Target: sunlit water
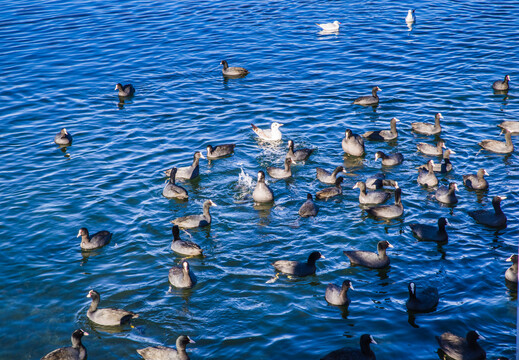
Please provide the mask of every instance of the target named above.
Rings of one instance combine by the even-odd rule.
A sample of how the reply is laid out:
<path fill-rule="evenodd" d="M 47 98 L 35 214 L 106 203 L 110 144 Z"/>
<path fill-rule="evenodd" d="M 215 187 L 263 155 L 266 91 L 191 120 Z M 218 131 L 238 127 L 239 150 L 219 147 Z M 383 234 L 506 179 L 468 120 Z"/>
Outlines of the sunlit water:
<path fill-rule="evenodd" d="M 477 143 L 486 138 L 503 139 L 496 124 L 506 120 L 519 120 L 516 88 L 519 36 L 518 3 L 427 1 L 419 3 L 416 23 L 410 31 L 404 20 L 408 9 L 418 4 L 393 2 L 283 1 L 178 1 L 145 3 L 133 0 L 117 3 L 67 2 L 3 2 L 0 17 L 0 117 L 0 165 L 1 303 L 0 354 L 1 359 L 36 359 L 61 346 L 69 346 L 71 331 L 81 327 L 91 334 L 83 339 L 90 359 L 139 359 L 136 349 L 152 345 L 173 345 L 178 334 L 187 334 L 197 342 L 187 349 L 193 359 L 317 359 L 340 346 L 357 346 L 360 334 L 371 333 L 379 345 L 372 345 L 379 359 L 437 359 L 435 336 L 447 330 L 462 335 L 474 328 L 487 338 L 479 341 L 491 358 L 515 356 L 517 288 L 505 282 L 506 259 L 518 249 L 518 151 L 506 156 L 480 152 Z M 434 140 L 410 132 L 411 121 L 433 121 L 436 111 L 444 115 L 442 139 L 455 151 L 453 172 L 440 178 L 442 185 L 455 180 L 460 188 L 457 207 L 443 207 L 416 183 L 416 167 L 430 159 L 416 152 L 416 142 Z M 404 217 L 385 223 L 369 218 L 358 205 L 355 182 L 381 170 L 373 155 L 378 150 L 404 153 L 404 164 L 385 172 L 403 188 Z M 214 200 L 212 227 L 180 233 L 203 247 L 206 257 L 188 260 L 199 281 L 192 290 L 168 290 L 168 269 L 183 259 L 170 250 L 172 218 L 199 213 L 206 198 Z M 191 195 L 187 203 L 163 198 L 164 169 L 190 164 L 194 152 L 211 144 L 237 143 L 234 156 L 200 164 L 200 179 L 182 184 Z M 282 166 L 288 138 L 298 146 L 318 149 L 305 164 L 293 166 L 294 177 L 286 181 L 266 178 L 276 196 L 273 208 L 254 208 L 251 196 L 258 171 L 269 166 Z M 331 170 L 343 163 L 347 170 L 343 196 L 321 203 L 318 218 L 300 219 L 296 213 L 308 194 L 326 187 L 315 180 L 315 166 Z M 400 118 L 398 142 L 366 142 L 367 156 L 359 161 L 344 159 L 340 143 L 347 127 L 356 132 L 388 128 L 391 117 Z M 94 288 L 102 295 L 101 306 L 124 308 L 141 314 L 131 327 L 110 331 L 96 327 L 87 318 L 88 290 Z M 405 308 L 408 281 L 438 287 L 441 298 L 436 311 L 410 318 Z M 305 260 L 312 250 L 320 250 L 327 259 L 318 261 L 316 275 L 301 279 L 280 278 L 267 284 L 275 274 L 270 262 L 279 259 Z M 381 238 L 392 243 L 390 268 L 380 271 L 351 266 L 342 252 L 346 249 L 374 250 Z M 507 229 L 495 231 L 474 223 L 467 211 L 491 207 L 491 197 L 498 194 L 508 196 L 502 206 L 510 221 Z M 407 225 L 414 222 L 434 223 L 439 216 L 448 218 L 449 243 L 443 246 L 415 240 Z M 348 311 L 327 304 L 323 296 L 327 283 L 339 283 L 349 278 L 355 286 Z M 92 233 L 109 229 L 114 235 L 108 247 L 82 254 L 76 234 L 83 225 Z M 461 175 L 476 172 L 482 166 L 489 172 L 490 191 L 479 194 L 462 187 Z M 258 141 L 249 124 L 267 127 L 274 121 L 282 123 L 283 143 L 271 145 Z M 356 96 L 367 95 L 375 84 L 383 89 L 377 110 L 351 105 Z M 224 81 L 219 64 L 225 58 L 231 66 L 244 66 L 251 72 L 246 78 Z M 121 103 L 113 89 L 117 82 L 133 84 L 137 90 L 134 98 Z M 493 94 L 490 84 L 510 73 L 513 87 L 507 96 Z M 59 150 L 52 138 L 64 126 L 74 137 L 73 146 Z M 343 22 L 338 34 L 320 34 L 316 23 L 335 21 Z"/>

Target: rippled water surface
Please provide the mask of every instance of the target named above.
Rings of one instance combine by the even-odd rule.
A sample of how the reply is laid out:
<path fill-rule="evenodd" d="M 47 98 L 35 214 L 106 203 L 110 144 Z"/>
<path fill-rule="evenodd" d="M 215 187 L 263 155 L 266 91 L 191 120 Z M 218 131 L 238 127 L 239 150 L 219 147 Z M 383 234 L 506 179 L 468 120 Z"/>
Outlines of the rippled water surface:
<path fill-rule="evenodd" d="M 485 138 L 500 139 L 498 124 L 506 120 L 519 120 L 518 91 L 519 2 L 425 1 L 418 4 L 390 1 L 175 1 L 146 3 L 131 0 L 117 3 L 77 1 L 3 2 L 0 17 L 0 117 L 0 165 L 1 303 L 2 315 L 0 357 L 7 359 L 36 359 L 61 346 L 68 346 L 71 332 L 80 327 L 91 333 L 84 340 L 90 359 L 139 359 L 136 349 L 152 345 L 173 345 L 178 334 L 187 334 L 197 342 L 188 348 L 193 359 L 317 359 L 340 346 L 357 346 L 360 334 L 371 333 L 378 344 L 372 347 L 380 359 L 435 359 L 438 346 L 434 337 L 447 330 L 462 335 L 474 328 L 487 338 L 479 341 L 491 358 L 515 356 L 517 288 L 505 282 L 506 258 L 518 250 L 519 172 L 517 151 L 507 156 L 478 151 L 478 142 Z M 416 167 L 430 159 L 416 152 L 416 143 L 435 139 L 410 132 L 411 121 L 432 122 L 437 111 L 444 115 L 442 139 L 457 153 L 451 158 L 456 170 L 440 178 L 441 183 L 458 182 L 458 205 L 445 208 L 416 183 Z M 387 177 L 397 180 L 403 192 L 404 217 L 388 222 L 373 220 L 358 205 L 355 182 L 381 170 L 373 155 L 378 150 L 404 153 L 404 165 L 385 170 Z M 168 269 L 183 259 L 170 250 L 172 218 L 198 212 L 207 198 L 215 202 L 212 227 L 180 233 L 203 246 L 206 256 L 188 260 L 199 281 L 192 290 L 168 290 Z M 237 143 L 234 157 L 200 163 L 200 179 L 183 184 L 191 196 L 186 203 L 163 198 L 164 169 L 189 165 L 195 150 L 205 150 L 206 144 Z M 293 139 L 298 147 L 318 148 L 307 163 L 294 166 L 292 180 L 267 180 L 275 194 L 275 205 L 266 209 L 254 209 L 251 195 L 258 169 L 282 164 L 288 139 Z M 302 219 L 296 214 L 307 195 L 325 187 L 315 179 L 315 167 L 330 169 L 345 164 L 344 195 L 321 204 L 318 218 Z M 340 143 L 347 127 L 357 133 L 387 127 L 392 116 L 400 119 L 398 142 L 366 142 L 367 157 L 357 161 L 344 157 Z M 87 292 L 93 288 L 101 293 L 101 307 L 120 307 L 140 313 L 132 328 L 102 329 L 89 322 Z M 373 250 L 382 238 L 392 243 L 390 268 L 380 271 L 350 266 L 343 249 Z M 436 311 L 410 318 L 405 307 L 408 282 L 438 287 L 441 298 Z M 299 279 L 282 276 L 273 283 L 267 283 L 275 274 L 270 262 L 280 259 L 304 260 L 315 249 L 327 257 L 317 262 L 317 275 Z M 506 195 L 502 207 L 510 220 L 507 229 L 496 231 L 477 224 L 468 215 L 469 210 L 490 208 L 493 195 Z M 412 222 L 434 223 L 440 215 L 448 218 L 449 243 L 443 246 L 415 240 L 408 226 Z M 327 284 L 349 279 L 354 283 L 349 310 L 328 305 L 323 296 Z M 106 229 L 114 233 L 111 244 L 101 249 L 82 254 L 76 234 L 82 226 L 93 232 Z M 463 187 L 461 176 L 483 167 L 489 172 L 490 190 L 480 194 Z M 270 145 L 258 141 L 249 124 L 267 127 L 274 121 L 282 123 L 283 143 Z M 356 96 L 368 95 L 375 84 L 382 88 L 380 105 L 375 109 L 351 105 Z M 219 63 L 224 59 L 251 72 L 246 78 L 223 80 Z M 120 102 L 113 86 L 118 82 L 133 84 L 137 90 L 133 99 Z M 63 126 L 74 136 L 73 146 L 61 150 L 52 139 Z M 493 93 L 490 84 L 510 73 L 512 88 L 507 96 Z M 314 22 L 342 21 L 340 34 L 322 35 Z M 410 32 L 404 21 L 408 9 L 417 6 L 417 22 Z"/>

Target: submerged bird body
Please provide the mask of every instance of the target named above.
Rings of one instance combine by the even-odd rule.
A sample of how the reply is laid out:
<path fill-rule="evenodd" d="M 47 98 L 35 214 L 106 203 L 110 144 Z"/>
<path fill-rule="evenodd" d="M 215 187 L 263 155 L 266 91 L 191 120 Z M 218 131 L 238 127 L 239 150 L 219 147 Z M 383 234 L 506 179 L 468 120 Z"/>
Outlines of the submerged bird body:
<path fill-rule="evenodd" d="M 241 77 L 246 76 L 249 72 L 249 71 L 242 67 L 229 67 L 227 62 L 226 60 L 222 60 L 220 64 L 223 66 L 222 70 L 222 74 L 226 77 Z"/>
<path fill-rule="evenodd" d="M 302 217 L 318 216 L 317 215 L 319 209 L 318 206 L 314 203 L 312 198 L 312 194 L 308 193 L 307 195 L 307 199 L 303 205 L 299 208 L 298 214 Z"/>
<path fill-rule="evenodd" d="M 196 285 L 197 279 L 193 272 L 190 269 L 189 263 L 187 261 L 183 261 L 181 266 L 173 266 L 169 271 L 168 279 L 171 285 L 177 288 L 191 288 Z"/>
<path fill-rule="evenodd" d="M 509 130 L 505 130 L 505 142 L 494 140 L 483 140 L 478 144 L 484 149 L 492 152 L 504 154 L 512 153 L 514 150 L 514 146 L 511 139 L 511 134 Z"/>
<path fill-rule="evenodd" d="M 376 356 L 370 347 L 370 343 L 377 344 L 371 335 L 367 334 L 363 334 L 360 338 L 360 350 L 354 348 L 346 347 L 333 351 L 322 358 L 320 360 L 376 360 Z"/>
<path fill-rule="evenodd" d="M 81 338 L 84 336 L 88 336 L 89 334 L 81 329 L 77 329 L 72 333 L 71 340 L 72 346 L 60 348 L 53 351 L 41 358 L 41 360 L 85 360 L 87 357 L 87 353 L 86 349 L 82 343 Z"/>
<path fill-rule="evenodd" d="M 291 177 L 292 175 L 291 167 L 292 161 L 291 159 L 287 157 L 284 162 L 284 168 L 271 167 L 267 167 L 266 170 L 270 177 L 277 179 L 283 179 Z"/>
<path fill-rule="evenodd" d="M 506 227 L 507 223 L 507 217 L 503 212 L 500 205 L 501 201 L 507 197 L 501 196 L 494 196 L 492 203 L 494 210 L 481 210 L 469 211 L 468 214 L 477 222 L 490 227 L 497 228 L 502 228 Z"/>
<path fill-rule="evenodd" d="M 434 124 L 430 124 L 422 122 L 415 122 L 411 124 L 413 131 L 420 134 L 427 135 L 435 135 L 441 133 L 442 128 L 441 127 L 440 123 L 440 119 L 444 119 L 440 112 L 435 115 L 435 122 Z"/>
<path fill-rule="evenodd" d="M 135 89 L 132 84 L 127 84 L 123 86 L 122 84 L 118 83 L 117 83 L 114 90 L 118 90 L 118 96 L 121 97 L 128 97 L 134 95 L 135 91 Z"/>
<path fill-rule="evenodd" d="M 347 154 L 354 156 L 362 156 L 365 154 L 365 150 L 364 139 L 360 135 L 354 134 L 349 128 L 345 132 L 345 136 L 342 140 L 341 144 L 343 151 Z"/>
<path fill-rule="evenodd" d="M 294 151 L 294 144 L 292 140 L 288 140 L 288 146 L 289 150 L 286 155 L 286 157 L 291 159 L 293 163 L 294 162 L 299 162 L 307 160 L 314 150 L 315 149 L 301 149 Z"/>
<path fill-rule="evenodd" d="M 331 304 L 340 306 L 349 305 L 351 301 L 350 300 L 347 295 L 347 293 L 350 288 L 353 289 L 352 283 L 348 280 L 344 280 L 341 287 L 331 283 L 327 286 L 325 294 L 325 298 L 327 302 Z"/>
<path fill-rule="evenodd" d="M 195 256 L 202 255 L 203 251 L 200 246 L 193 242 L 180 239 L 179 232 L 179 228 L 176 224 L 172 228 L 173 240 L 171 244 L 171 250 L 177 253 L 184 255 Z"/>
<path fill-rule="evenodd" d="M 446 231 L 447 220 L 443 217 L 438 218 L 438 226 L 435 226 L 423 224 L 413 223 L 409 225 L 413 233 L 418 239 L 426 241 L 432 241 L 439 242 L 443 243 L 448 241 L 448 235 Z"/>
<path fill-rule="evenodd" d="M 223 145 L 218 145 L 214 147 L 210 146 L 212 145 L 207 145 L 206 149 L 207 151 L 207 159 L 213 160 L 216 159 L 231 155 L 234 151 L 236 144 L 221 144 Z"/>
<path fill-rule="evenodd" d="M 313 251 L 309 256 L 306 262 L 283 260 L 279 260 L 272 263 L 272 266 L 278 271 L 286 274 L 295 276 L 302 277 L 310 275 L 315 274 L 316 270 L 316 261 L 321 258 L 325 259 L 324 258 L 319 251 Z"/>
<path fill-rule="evenodd" d="M 383 159 L 382 160 L 382 165 L 385 166 L 394 166 L 398 165 L 402 163 L 404 159 L 403 155 L 399 152 L 388 155 L 385 154 L 381 151 L 377 151 L 375 154 L 375 161 L 379 158 Z"/>
<path fill-rule="evenodd" d="M 341 23 L 339 21 L 335 21 L 331 23 L 316 23 L 316 25 L 320 27 L 323 31 L 328 32 L 334 32 L 338 31 Z"/>
<path fill-rule="evenodd" d="M 396 139 L 398 136 L 397 128 L 396 127 L 396 123 L 400 121 L 396 118 L 392 118 L 390 122 L 390 130 L 386 130 L 370 131 L 367 132 L 362 135 L 364 138 L 371 140 L 375 140 L 388 141 Z"/>
<path fill-rule="evenodd" d="M 366 185 L 363 181 L 358 181 L 352 189 L 358 188 L 360 189 L 359 200 L 359 204 L 380 204 L 386 201 L 390 198 L 390 194 L 385 192 L 366 192 Z"/>
<path fill-rule="evenodd" d="M 171 348 L 162 346 L 149 347 L 142 349 L 138 349 L 137 352 L 140 356 L 146 360 L 189 360 L 189 357 L 186 351 L 186 346 L 190 343 L 196 343 L 190 337 L 185 335 L 182 335 L 177 338 L 176 343 L 176 349 Z"/>
<path fill-rule="evenodd" d="M 256 203 L 268 203 L 274 201 L 274 196 L 273 192 L 270 188 L 265 182 L 265 175 L 263 171 L 258 171 L 258 178 L 257 183 L 252 195 L 253 199 Z"/>
<path fill-rule="evenodd" d="M 424 143 L 418 143 L 417 145 L 417 149 L 421 152 L 426 155 L 435 156 L 439 156 L 443 155 L 443 148 L 446 148 L 443 140 L 439 140 L 436 146 Z"/>
<path fill-rule="evenodd" d="M 509 261 L 512 262 L 512 266 L 511 266 L 506 270 L 505 275 L 506 280 L 507 280 L 514 283 L 518 283 L 518 256 L 517 254 L 513 254 L 505 261 Z"/>
<path fill-rule="evenodd" d="M 104 326 L 120 326 L 130 322 L 132 318 L 137 318 L 139 315 L 130 311 L 125 310 L 121 309 L 107 308 L 98 309 L 98 305 L 100 301 L 100 294 L 93 290 L 90 290 L 87 296 L 91 298 L 92 300 L 90 307 L 87 312 L 87 317 L 92 321 L 97 324 Z"/>
<path fill-rule="evenodd" d="M 378 91 L 382 91 L 378 86 L 374 86 L 372 90 L 372 95 L 370 96 L 364 96 L 360 97 L 355 100 L 354 100 L 353 104 L 368 106 L 371 105 L 377 105 L 379 102 L 379 98 L 377 94 Z"/>
<path fill-rule="evenodd" d="M 100 231 L 96 233 L 90 237 L 87 228 L 81 228 L 78 233 L 77 237 L 81 236 L 82 239 L 80 245 L 82 250 L 90 250 L 99 248 L 108 244 L 110 241 L 113 234 L 108 231 Z"/>
<path fill-rule="evenodd" d="M 210 212 L 210 206 L 218 206 L 210 200 L 206 200 L 203 205 L 203 215 L 190 215 L 174 219 L 174 220 L 170 222 L 182 228 L 191 228 L 202 227 L 210 225 L 212 221 L 212 218 Z"/>
<path fill-rule="evenodd" d="M 436 186 L 438 184 L 438 180 L 434 172 L 434 165 L 432 160 L 430 160 L 427 164 L 427 171 L 420 169 L 418 171 L 418 175 L 417 182 L 421 185 L 425 186 L 432 187 Z"/>
<path fill-rule="evenodd" d="M 439 201 L 446 204 L 455 204 L 459 201 L 458 200 L 455 193 L 458 189 L 457 184 L 455 183 L 450 183 L 448 187 L 444 186 L 442 186 L 437 190 L 435 194 L 435 198 Z"/>
<path fill-rule="evenodd" d="M 258 136 L 261 140 L 270 141 L 277 141 L 281 140 L 282 136 L 282 134 L 278 128 L 284 125 L 276 122 L 275 122 L 271 124 L 271 128 L 269 129 L 264 130 L 259 128 L 253 124 L 251 124 L 253 130 Z"/>
<path fill-rule="evenodd" d="M 331 173 L 321 168 L 316 168 L 316 176 L 319 181 L 326 184 L 335 184 L 337 179 L 337 175 L 339 172 L 346 173 L 346 172 L 343 167 L 344 166 L 339 166 Z"/>
<path fill-rule="evenodd" d="M 175 178 L 178 179 L 189 180 L 194 179 L 199 176 L 199 159 L 204 157 L 202 153 L 197 151 L 193 157 L 193 162 L 190 166 L 178 168 L 177 169 Z M 171 176 L 171 168 L 165 171 L 166 176 Z"/>
<path fill-rule="evenodd" d="M 368 251 L 343 251 L 344 254 L 349 258 L 352 265 L 358 265 L 370 268 L 376 269 L 385 268 L 390 264 L 390 260 L 386 253 L 386 249 L 394 247 L 387 241 L 379 241 L 377 245 L 377 253 Z"/>
<path fill-rule="evenodd" d="M 484 175 L 490 175 L 483 169 L 479 169 L 476 175 L 471 174 L 469 175 L 463 175 L 463 181 L 464 185 L 471 189 L 477 190 L 481 190 L 488 189 L 489 185 L 487 181 L 484 177 Z"/>
<path fill-rule="evenodd" d="M 317 192 L 316 195 L 316 199 L 327 199 L 332 197 L 337 196 L 342 194 L 342 188 L 341 184 L 343 180 L 343 177 L 338 177 L 335 182 L 335 186 L 333 187 L 326 188 Z"/>
<path fill-rule="evenodd" d="M 401 202 L 401 189 L 397 188 L 394 193 L 395 197 L 395 205 L 382 205 L 375 207 L 369 208 L 367 211 L 368 214 L 375 217 L 385 219 L 391 219 L 399 217 L 403 214 L 403 206 Z"/>
<path fill-rule="evenodd" d="M 175 184 L 175 179 L 177 171 L 175 167 L 170 170 L 170 179 L 166 185 L 165 186 L 162 193 L 164 197 L 171 198 L 182 199 L 186 199 L 188 198 L 188 194 L 187 190 L 182 187 Z"/>
<path fill-rule="evenodd" d="M 504 91 L 509 90 L 509 86 L 510 76 L 508 75 L 506 75 L 503 81 L 499 80 L 495 81 L 492 86 L 493 89 L 499 91 Z"/>
<path fill-rule="evenodd" d="M 408 286 L 409 292 L 409 297 L 406 302 L 406 306 L 408 310 L 416 312 L 429 312 L 433 310 L 437 305 L 439 301 L 439 297 L 437 288 L 433 287 L 429 287 L 417 292 L 415 283 L 411 282 Z"/>
<path fill-rule="evenodd" d="M 54 142 L 59 145 L 71 145 L 72 143 L 72 135 L 67 132 L 66 128 L 62 128 L 60 132 L 59 133 L 55 135 Z"/>
<path fill-rule="evenodd" d="M 437 341 L 441 349 L 448 356 L 455 360 L 482 360 L 486 359 L 486 353 L 476 341 L 481 337 L 477 331 L 469 331 L 465 338 L 460 337 L 449 332 L 444 333 L 440 336 L 436 336 Z"/>

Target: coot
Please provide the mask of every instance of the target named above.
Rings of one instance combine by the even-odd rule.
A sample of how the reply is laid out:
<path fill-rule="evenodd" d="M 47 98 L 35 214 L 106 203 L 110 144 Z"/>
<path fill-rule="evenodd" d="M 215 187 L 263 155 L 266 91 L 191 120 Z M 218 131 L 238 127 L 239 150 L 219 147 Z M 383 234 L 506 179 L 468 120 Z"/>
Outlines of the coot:
<path fill-rule="evenodd" d="M 379 241 L 377 245 L 377 253 L 368 251 L 343 251 L 344 254 L 349 258 L 352 265 L 358 265 L 370 268 L 376 269 L 385 268 L 390 264 L 390 260 L 386 253 L 386 249 L 394 247 L 387 241 Z"/>
<path fill-rule="evenodd" d="M 316 270 L 316 260 L 326 258 L 319 252 L 314 250 L 309 256 L 306 262 L 283 260 L 279 260 L 272 263 L 272 264 L 277 271 L 290 275 L 301 277 L 310 275 L 315 274 Z"/>

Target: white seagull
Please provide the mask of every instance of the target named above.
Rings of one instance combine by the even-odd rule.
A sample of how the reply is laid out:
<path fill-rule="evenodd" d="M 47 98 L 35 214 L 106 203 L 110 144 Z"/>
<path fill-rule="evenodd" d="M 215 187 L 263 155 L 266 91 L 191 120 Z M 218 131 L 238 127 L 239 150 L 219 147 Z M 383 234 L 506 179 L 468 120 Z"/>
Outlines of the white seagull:
<path fill-rule="evenodd" d="M 280 133 L 279 127 L 283 126 L 284 125 L 279 123 L 275 122 L 271 124 L 271 128 L 269 129 L 264 130 L 259 128 L 253 124 L 251 124 L 253 131 L 257 134 L 260 139 L 268 141 L 277 141 L 281 140 L 282 136 L 281 131 Z"/>
<path fill-rule="evenodd" d="M 334 21 L 333 23 L 326 23 L 322 24 L 316 23 L 317 26 L 321 27 L 324 31 L 329 32 L 334 32 L 339 30 L 339 25 L 342 24 L 338 21 Z"/>
<path fill-rule="evenodd" d="M 409 23 L 414 23 L 416 20 L 415 14 L 414 16 L 415 11 L 414 9 L 410 9 L 409 11 L 408 9 L 408 13 L 405 19 L 406 22 Z"/>

